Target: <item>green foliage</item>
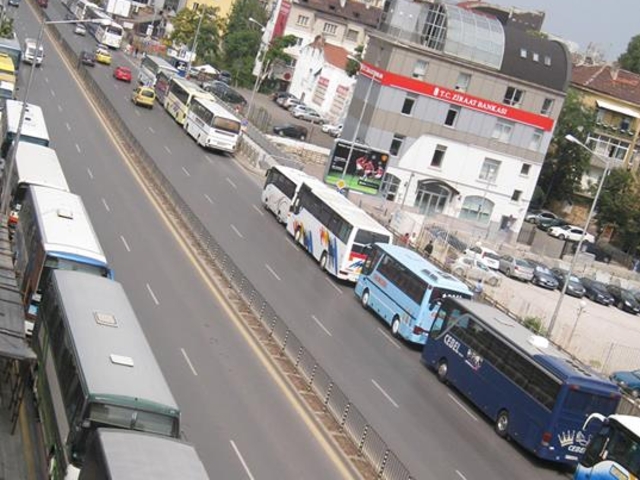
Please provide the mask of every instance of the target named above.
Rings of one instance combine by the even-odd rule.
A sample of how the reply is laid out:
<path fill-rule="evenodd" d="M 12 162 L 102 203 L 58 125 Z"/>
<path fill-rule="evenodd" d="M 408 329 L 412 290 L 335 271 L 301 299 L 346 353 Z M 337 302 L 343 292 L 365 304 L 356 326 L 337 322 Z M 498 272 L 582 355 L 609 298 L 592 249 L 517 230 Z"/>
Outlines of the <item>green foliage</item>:
<path fill-rule="evenodd" d="M 362 54 L 364 49 L 364 45 L 360 45 L 354 49 L 353 57 L 359 61 L 348 59 L 347 66 L 346 64 L 345 70 L 349 77 L 353 77 L 359 72 L 360 66 L 360 61 L 362 61 Z"/>
<path fill-rule="evenodd" d="M 544 335 L 545 331 L 542 327 L 543 323 L 541 317 L 532 316 L 528 316 L 524 318 L 522 323 L 525 327 L 539 335 Z"/>
<path fill-rule="evenodd" d="M 0 37 L 5 38 L 11 38 L 13 34 L 14 30 L 13 25 L 13 18 L 10 18 L 6 16 L 4 16 L 1 23 L 0 24 Z"/>
<path fill-rule="evenodd" d="M 570 199 L 575 191 L 579 191 L 582 177 L 590 162 L 590 153 L 582 147 L 566 140 L 565 136 L 569 134 L 584 142 L 588 133 L 594 130 L 596 114 L 594 109 L 584 107 L 580 94 L 571 88 L 567 93 L 562 111 L 558 119 L 553 138 L 543 165 L 539 182 L 540 187 L 546 192 L 546 204 L 554 200 L 562 201 Z"/>
<path fill-rule="evenodd" d="M 635 73 L 640 75 L 640 35 L 637 35 L 632 38 L 628 44 L 626 52 L 620 55 L 618 62 L 621 68 Z"/>
<path fill-rule="evenodd" d="M 618 168 L 611 171 L 605 181 L 599 199 L 597 207 L 597 221 L 600 232 L 606 226 L 615 226 L 615 242 L 625 251 L 635 251 L 640 239 L 640 211 L 637 207 L 640 203 L 640 195 L 638 181 L 628 170 Z"/>
<path fill-rule="evenodd" d="M 220 41 L 223 24 L 218 15 L 219 9 L 216 7 L 204 7 L 204 10 L 200 9 L 196 10 L 186 9 L 181 10 L 176 16 L 173 21 L 174 29 L 169 39 L 174 45 L 185 45 L 192 49 L 198 25 L 201 22 L 197 40 L 196 51 L 197 64 L 208 63 L 217 64 L 220 54 Z"/>
<path fill-rule="evenodd" d="M 297 38 L 293 35 L 287 35 L 273 39 L 269 48 L 264 55 L 263 60 L 262 75 L 258 82 L 258 90 L 263 82 L 271 76 L 274 66 L 279 63 L 287 63 L 291 61 L 292 57 L 284 51 L 287 48 L 293 46 L 297 43 Z"/>

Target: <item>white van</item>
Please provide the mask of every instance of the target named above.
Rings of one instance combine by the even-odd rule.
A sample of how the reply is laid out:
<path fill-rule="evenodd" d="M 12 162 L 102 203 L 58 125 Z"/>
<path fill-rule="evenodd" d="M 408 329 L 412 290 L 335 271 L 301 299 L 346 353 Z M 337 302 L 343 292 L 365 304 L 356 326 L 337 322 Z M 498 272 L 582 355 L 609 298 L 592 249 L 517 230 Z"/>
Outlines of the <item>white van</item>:
<path fill-rule="evenodd" d="M 37 41 L 31 38 L 27 38 L 24 42 L 23 55 L 23 60 L 25 63 L 34 64 L 37 66 L 41 65 L 44 57 L 44 50 L 42 44 L 39 46 L 38 51 L 36 56 L 36 47 Z"/>

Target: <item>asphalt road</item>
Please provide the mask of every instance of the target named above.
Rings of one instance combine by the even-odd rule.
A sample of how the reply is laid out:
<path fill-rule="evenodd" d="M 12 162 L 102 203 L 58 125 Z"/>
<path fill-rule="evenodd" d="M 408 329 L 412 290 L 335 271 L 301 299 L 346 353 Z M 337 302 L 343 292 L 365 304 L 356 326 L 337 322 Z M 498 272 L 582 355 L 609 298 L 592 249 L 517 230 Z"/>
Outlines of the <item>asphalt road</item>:
<path fill-rule="evenodd" d="M 391 338 L 386 327 L 358 305 L 351 289 L 330 279 L 296 246 L 271 216 L 263 212 L 260 206 L 260 179 L 248 178 L 230 157 L 208 153 L 198 148 L 158 106 L 152 111 L 137 109 L 127 101 L 131 86 L 116 83 L 111 77 L 111 69 L 96 66 L 94 76 L 128 124 L 167 176 L 229 254 L 345 392 L 356 404 L 416 478 L 439 480 L 456 479 L 481 480 L 558 478 L 558 473 L 495 435 L 490 424 L 455 392 L 442 385 L 419 363 L 419 353 Z M 110 167 L 118 158 L 103 158 L 100 162 L 91 154 L 102 174 L 112 178 L 101 187 L 110 197 L 127 198 L 132 188 L 120 168 Z M 193 279 L 182 278 L 165 286 L 160 293 L 163 299 L 186 297 L 195 302 Z M 154 330 L 152 335 L 160 348 L 169 350 L 163 366 L 169 373 L 183 362 L 164 330 Z M 137 261 L 115 269 L 130 269 L 143 306 L 154 309 L 142 285 L 149 274 Z M 132 215 L 137 241 L 152 238 L 147 215 Z M 97 183 L 80 179 L 97 210 L 105 210 L 97 196 Z M 104 225 L 105 244 L 121 249 L 112 225 Z M 113 64 L 126 64 L 130 59 L 116 52 Z M 248 388 L 243 365 L 237 365 L 237 374 Z M 295 472 L 286 472 L 281 478 L 302 478 Z M 80 131 L 89 136 L 92 128 L 85 124 Z M 127 204 L 136 209 L 138 200 L 129 199 Z M 215 324 L 221 328 L 226 319 L 221 317 Z M 160 282 L 161 275 L 155 274 L 148 277 Z M 73 142 L 70 138 L 68 149 L 73 153 Z M 60 9 L 55 0 L 49 8 Z M 180 330 L 174 333 L 180 337 L 187 333 Z M 91 40 L 75 38 L 78 44 Z M 206 296 L 206 292 L 199 292 L 196 297 Z M 331 475 L 318 476 L 324 478 L 336 478 Z M 64 123 L 58 128 L 64 134 Z M 200 315 L 189 315 L 193 318 L 204 318 Z M 79 170 L 79 178 L 86 173 Z M 69 92 L 64 98 L 73 98 Z"/>
<path fill-rule="evenodd" d="M 28 101 L 43 107 L 52 143 L 60 158 L 72 191 L 81 195 L 118 281 L 123 283 L 162 369 L 183 413 L 183 427 L 186 439 L 195 445 L 211 478 L 320 479 L 341 478 L 340 471 L 279 387 L 216 299 L 135 181 L 53 47 L 47 40 L 45 44 L 46 59 L 43 66 L 36 74 Z M 35 36 L 38 27 L 28 5 L 23 3 L 16 13 L 17 30 L 20 37 Z M 162 113 L 136 109 L 127 104 L 143 129 L 145 116 L 156 117 Z M 245 174 L 237 169 L 233 172 L 235 181 L 240 183 Z M 29 67 L 23 66 L 21 73 L 22 83 L 26 83 Z M 119 93 L 123 101 L 131 89 L 123 85 Z M 107 75 L 110 71 L 96 67 L 96 72 Z M 77 39 L 88 45 L 94 41 L 88 39 Z"/>

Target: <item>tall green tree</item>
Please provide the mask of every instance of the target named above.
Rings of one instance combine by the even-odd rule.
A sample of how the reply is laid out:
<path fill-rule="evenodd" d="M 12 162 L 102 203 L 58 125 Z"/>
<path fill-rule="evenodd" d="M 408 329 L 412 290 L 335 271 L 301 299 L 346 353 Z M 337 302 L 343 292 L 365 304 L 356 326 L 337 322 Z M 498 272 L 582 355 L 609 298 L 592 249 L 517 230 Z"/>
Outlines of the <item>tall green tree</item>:
<path fill-rule="evenodd" d="M 223 42 L 222 67 L 231 72 L 237 84 L 249 88 L 253 83 L 254 78 L 252 74 L 254 63 L 260 47 L 262 31 L 258 25 L 247 19 L 252 18 L 258 23 L 264 25 L 268 19 L 264 8 L 259 0 L 236 0 L 226 22 Z"/>
<path fill-rule="evenodd" d="M 570 89 L 567 93 L 563 107 L 555 128 L 554 135 L 545 159 L 538 184 L 545 193 L 545 204 L 555 200 L 563 201 L 571 198 L 574 192 L 580 191 L 582 177 L 589 164 L 591 155 L 581 146 L 568 141 L 565 137 L 569 134 L 584 142 L 589 132 L 592 132 L 595 126 L 596 110 L 585 107 L 582 101 L 581 96 L 577 91 Z"/>
<path fill-rule="evenodd" d="M 189 49 L 193 48 L 197 30 L 198 32 L 196 50 L 196 64 L 210 63 L 216 65 L 219 61 L 221 49 L 221 35 L 223 23 L 219 17 L 219 11 L 218 7 L 202 7 L 196 10 L 188 9 L 181 10 L 176 16 L 173 21 L 173 25 L 174 29 L 169 39 L 175 46 L 185 45 Z M 198 24 L 200 24 L 199 32 L 198 29 Z"/>
<path fill-rule="evenodd" d="M 293 35 L 287 35 L 273 39 L 263 58 L 263 64 L 262 73 L 258 85 L 261 85 L 264 80 L 270 77 L 273 72 L 274 66 L 280 63 L 287 63 L 291 61 L 292 57 L 284 51 L 286 49 L 294 45 L 297 43 L 297 38 Z"/>
<path fill-rule="evenodd" d="M 640 75 L 640 35 L 637 35 L 632 38 L 628 44 L 626 52 L 620 55 L 618 62 L 620 66 L 624 69 L 635 73 Z"/>
<path fill-rule="evenodd" d="M 617 242 L 625 250 L 635 250 L 639 240 L 638 235 L 640 231 L 640 211 L 637 207 L 640 203 L 640 194 L 638 182 L 627 169 L 617 168 L 610 171 L 604 182 L 597 206 L 597 223 L 600 231 L 607 226 L 611 226 L 615 228 Z"/>
<path fill-rule="evenodd" d="M 355 76 L 360 70 L 360 63 L 362 60 L 362 54 L 364 49 L 364 45 L 359 45 L 354 49 L 353 58 L 349 58 L 345 67 L 345 70 L 348 76 L 351 77 Z"/>

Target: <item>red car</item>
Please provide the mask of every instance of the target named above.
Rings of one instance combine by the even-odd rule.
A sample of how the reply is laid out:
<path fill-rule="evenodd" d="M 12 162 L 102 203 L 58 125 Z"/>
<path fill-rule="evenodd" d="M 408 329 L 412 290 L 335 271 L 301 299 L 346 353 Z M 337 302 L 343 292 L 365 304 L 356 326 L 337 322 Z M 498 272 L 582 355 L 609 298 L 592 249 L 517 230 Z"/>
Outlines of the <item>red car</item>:
<path fill-rule="evenodd" d="M 118 80 L 119 80 L 130 83 L 132 80 L 132 75 L 131 71 L 128 67 L 124 67 L 120 66 L 114 69 L 113 76 Z"/>

